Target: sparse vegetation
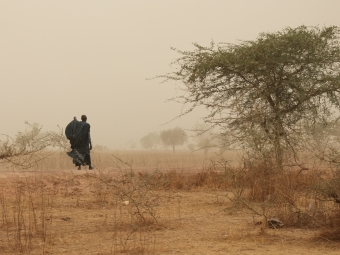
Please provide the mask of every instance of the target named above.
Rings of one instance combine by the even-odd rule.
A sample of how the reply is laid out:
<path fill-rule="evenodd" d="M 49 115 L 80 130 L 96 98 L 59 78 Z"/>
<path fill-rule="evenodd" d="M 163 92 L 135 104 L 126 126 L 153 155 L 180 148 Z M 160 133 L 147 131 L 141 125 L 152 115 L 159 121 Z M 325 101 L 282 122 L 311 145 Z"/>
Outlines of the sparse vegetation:
<path fill-rule="evenodd" d="M 211 125 L 197 127 L 197 147 L 204 150 L 175 154 L 162 151 L 152 152 L 111 152 L 98 145 L 92 156 L 97 169 L 89 172 L 85 170 L 75 171 L 68 157 L 52 148 L 68 148 L 63 131 L 42 133 L 38 124 L 30 125 L 13 139 L 8 137 L 0 143 L 0 163 L 12 170 L 0 169 L 0 248 L 3 254 L 121 254 L 226 253 L 237 253 L 246 247 L 251 250 L 261 248 L 260 254 L 275 254 L 276 248 L 300 249 L 304 245 L 322 244 L 340 240 L 340 139 L 336 130 L 338 118 L 333 114 L 332 109 L 340 108 L 339 95 L 339 78 L 340 48 L 338 40 L 339 29 L 335 27 L 313 28 L 302 26 L 295 29 L 287 28 L 277 33 L 264 33 L 255 41 L 244 42 L 239 45 L 212 46 L 207 48 L 195 44 L 196 51 L 177 51 L 184 56 L 177 60 L 180 70 L 162 77 L 183 81 L 186 94 L 178 98 L 191 105 L 190 111 L 201 104 L 211 110 L 204 120 Z M 188 140 L 184 131 L 179 127 L 148 135 L 141 139 L 143 148 L 155 148 L 160 140 L 174 150 Z M 318 253 L 337 254 L 340 243 L 334 242 L 332 247 L 318 246 Z M 219 142 L 220 154 L 208 152 L 215 142 Z M 136 141 L 130 141 L 130 149 L 136 149 Z M 221 134 L 208 134 L 216 127 Z M 234 157 L 226 148 L 233 147 Z"/>
<path fill-rule="evenodd" d="M 7 178 L 0 178 L 1 191 L 0 202 L 0 246 L 4 254 L 61 254 L 66 251 L 70 254 L 88 253 L 95 254 L 167 254 L 178 250 L 183 253 L 216 253 L 220 250 L 239 251 L 245 247 L 252 249 L 256 247 L 264 254 L 275 254 L 276 243 L 279 239 L 281 248 L 288 247 L 292 249 L 335 240 L 340 227 L 338 223 L 339 207 L 336 199 L 332 199 L 320 192 L 321 186 L 332 179 L 331 171 L 321 165 L 302 171 L 298 168 L 282 172 L 272 172 L 273 162 L 245 162 L 242 166 L 230 163 L 234 160 L 243 161 L 234 154 L 224 154 L 224 157 L 211 156 L 210 160 L 203 160 L 203 151 L 190 153 L 148 152 L 115 153 L 95 153 L 92 158 L 100 167 L 94 172 L 70 170 L 72 166 L 61 161 L 70 161 L 67 157 L 57 156 L 42 160 L 39 170 L 21 171 L 0 171 Z M 277 218 L 285 224 L 283 228 L 270 228 L 266 223 L 266 219 Z M 329 254 L 336 254 L 339 245 L 333 244 L 332 248 L 318 248 Z M 258 248 L 258 243 L 266 249 Z M 211 251 L 213 245 L 217 250 Z M 195 242 L 202 245 L 194 246 Z"/>

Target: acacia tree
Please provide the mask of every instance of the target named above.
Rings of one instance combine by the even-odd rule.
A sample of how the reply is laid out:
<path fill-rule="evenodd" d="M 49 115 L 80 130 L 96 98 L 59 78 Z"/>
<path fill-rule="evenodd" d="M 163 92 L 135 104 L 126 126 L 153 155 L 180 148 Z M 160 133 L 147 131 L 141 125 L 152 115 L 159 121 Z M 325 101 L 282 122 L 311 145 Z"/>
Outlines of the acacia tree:
<path fill-rule="evenodd" d="M 185 131 L 181 128 L 177 127 L 176 128 L 165 130 L 160 133 L 160 137 L 164 145 L 168 146 L 172 146 L 174 154 L 175 152 L 175 146 L 182 145 L 183 145 L 187 138 Z"/>
<path fill-rule="evenodd" d="M 187 113 L 199 106 L 205 106 L 209 111 L 204 121 L 222 127 L 222 132 L 233 136 L 233 144 L 239 146 L 259 155 L 274 158 L 276 167 L 283 170 L 284 162 L 290 157 L 299 165 L 298 155 L 304 140 L 308 135 L 304 130 L 304 126 L 313 127 L 316 123 L 329 121 L 332 114 L 331 109 L 340 108 L 340 65 L 339 28 L 334 26 L 321 28 L 301 26 L 296 28 L 286 28 L 281 31 L 273 33 L 261 33 L 255 41 L 244 41 L 238 44 L 212 44 L 207 48 L 194 43 L 194 51 L 182 51 L 175 49 L 181 56 L 173 63 L 177 69 L 172 73 L 161 76 L 167 80 L 181 81 L 185 93 L 175 100 L 190 106 Z"/>

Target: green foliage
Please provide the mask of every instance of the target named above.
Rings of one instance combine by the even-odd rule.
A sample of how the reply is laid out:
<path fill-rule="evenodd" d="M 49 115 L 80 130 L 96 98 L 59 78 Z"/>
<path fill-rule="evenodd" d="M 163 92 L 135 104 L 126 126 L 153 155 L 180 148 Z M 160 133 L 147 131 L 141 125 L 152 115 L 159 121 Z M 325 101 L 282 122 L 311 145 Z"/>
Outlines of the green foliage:
<path fill-rule="evenodd" d="M 275 33 L 262 33 L 255 41 L 245 41 L 238 44 L 224 44 L 216 45 L 212 43 L 210 47 L 203 47 L 195 43 L 195 51 L 185 51 L 175 50 L 183 56 L 174 62 L 178 71 L 161 77 L 172 80 L 182 81 L 185 93 L 176 100 L 190 105 L 190 109 L 186 113 L 198 106 L 204 106 L 209 110 L 209 114 L 205 117 L 205 121 L 214 125 L 222 127 L 223 132 L 233 135 L 233 144 L 265 157 L 275 157 L 277 167 L 282 169 L 285 160 L 292 159 L 298 164 L 298 152 L 307 136 L 303 127 L 315 125 L 318 121 L 326 122 L 332 115 L 331 109 L 340 108 L 340 64 L 339 29 L 333 26 L 324 28 L 300 26 L 296 28 L 287 28 Z"/>

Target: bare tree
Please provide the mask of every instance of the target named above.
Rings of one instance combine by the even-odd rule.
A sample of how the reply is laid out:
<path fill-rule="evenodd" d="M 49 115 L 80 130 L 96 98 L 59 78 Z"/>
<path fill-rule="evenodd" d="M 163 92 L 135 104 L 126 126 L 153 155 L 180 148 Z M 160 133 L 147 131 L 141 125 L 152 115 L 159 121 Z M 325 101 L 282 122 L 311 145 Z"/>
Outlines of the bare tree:
<path fill-rule="evenodd" d="M 182 145 L 183 145 L 187 138 L 185 131 L 181 128 L 177 127 L 176 128 L 165 130 L 161 132 L 160 136 L 162 141 L 164 145 L 168 146 L 172 146 L 174 154 L 175 152 L 175 146 Z"/>
<path fill-rule="evenodd" d="M 50 156 L 53 151 L 52 148 L 65 149 L 69 148 L 68 143 L 69 143 L 63 133 L 63 129 L 59 129 L 59 132 L 41 132 L 41 127 L 37 124 L 32 125 L 26 122 L 27 128 L 24 132 L 18 132 L 15 138 L 13 138 L 7 135 L 1 135 L 0 146 L 0 164 L 10 165 L 22 168 L 29 168 L 37 164 L 38 162 L 47 157 Z"/>
<path fill-rule="evenodd" d="M 305 132 L 305 126 L 312 126 L 321 122 L 328 122 L 332 116 L 332 109 L 340 109 L 340 61 L 339 28 L 333 26 L 324 28 L 300 26 L 296 28 L 287 28 L 275 33 L 261 33 L 255 41 L 245 41 L 238 44 L 222 44 L 216 45 L 212 43 L 210 47 L 203 47 L 194 43 L 195 51 L 182 51 L 175 49 L 181 56 L 174 63 L 176 71 L 167 75 L 159 76 L 168 80 L 182 81 L 184 94 L 173 100 L 190 105 L 187 113 L 199 106 L 204 106 L 211 112 L 205 117 L 205 121 L 221 128 L 222 132 L 230 134 L 234 145 L 266 159 L 274 158 L 275 166 L 279 169 L 283 169 L 284 163 L 290 160 L 299 165 L 299 151 L 304 147 L 304 140 L 309 134 Z"/>

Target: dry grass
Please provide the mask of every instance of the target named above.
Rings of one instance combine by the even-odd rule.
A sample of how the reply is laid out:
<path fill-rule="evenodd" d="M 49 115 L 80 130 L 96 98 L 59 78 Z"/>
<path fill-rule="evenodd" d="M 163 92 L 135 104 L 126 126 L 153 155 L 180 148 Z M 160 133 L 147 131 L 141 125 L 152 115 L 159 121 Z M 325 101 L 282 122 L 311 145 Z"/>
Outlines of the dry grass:
<path fill-rule="evenodd" d="M 335 241 L 339 239 L 339 205 L 333 201 L 323 199 L 313 188 L 319 183 L 322 174 L 321 170 L 299 171 L 294 170 L 273 174 L 269 166 L 259 165 L 246 169 L 232 166 L 214 155 L 209 159 L 204 158 L 201 153 L 163 153 L 121 152 L 109 154 L 94 154 L 93 159 L 97 167 L 95 171 L 76 171 L 66 156 L 56 155 L 43 163 L 37 168 L 22 173 L 15 170 L 2 170 L 0 198 L 0 248 L 3 254 L 176 254 L 285 254 L 289 252 L 297 254 L 307 253 L 314 254 L 337 254 L 340 247 Z M 283 229 L 269 229 L 263 223 L 265 219 L 276 216 L 286 224 Z M 235 160 L 235 155 L 225 155 L 229 161 Z"/>

